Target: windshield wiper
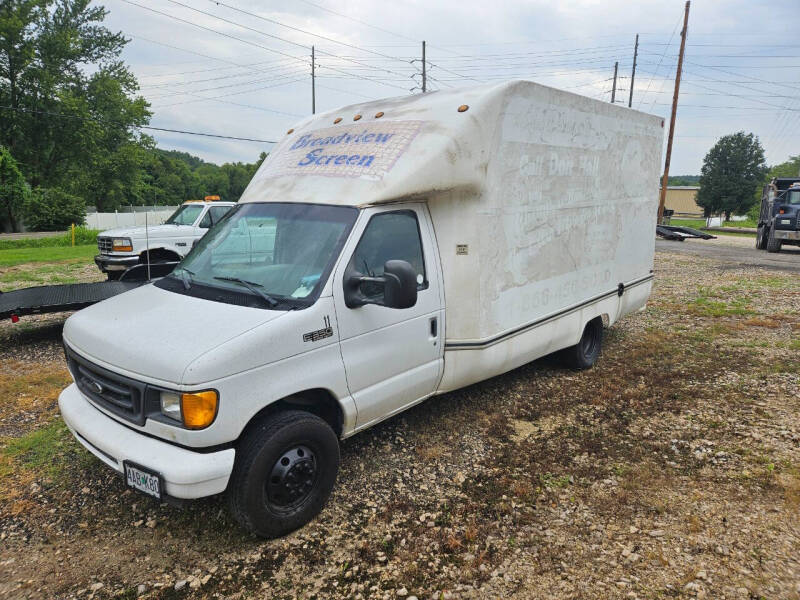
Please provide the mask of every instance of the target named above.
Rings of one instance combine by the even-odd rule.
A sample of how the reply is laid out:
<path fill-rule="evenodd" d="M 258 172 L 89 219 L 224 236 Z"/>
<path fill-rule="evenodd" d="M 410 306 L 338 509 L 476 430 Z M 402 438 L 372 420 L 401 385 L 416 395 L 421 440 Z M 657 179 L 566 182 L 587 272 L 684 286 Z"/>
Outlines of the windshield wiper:
<path fill-rule="evenodd" d="M 191 280 L 195 273 L 184 267 L 181 267 L 179 270 L 181 280 L 183 284 L 185 290 L 189 290 L 191 287 Z"/>
<path fill-rule="evenodd" d="M 260 288 L 264 287 L 259 283 L 246 280 L 236 277 L 231 277 L 215 276 L 214 279 L 218 280 L 234 282 L 247 287 L 252 292 L 258 295 L 268 303 L 272 307 L 278 305 L 278 301 Z"/>

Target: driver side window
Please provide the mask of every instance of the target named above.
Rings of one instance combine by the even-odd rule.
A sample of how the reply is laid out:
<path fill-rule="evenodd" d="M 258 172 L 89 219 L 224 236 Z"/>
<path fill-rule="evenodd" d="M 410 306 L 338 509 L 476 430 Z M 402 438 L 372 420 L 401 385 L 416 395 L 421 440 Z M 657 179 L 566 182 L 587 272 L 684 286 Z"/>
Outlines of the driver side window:
<path fill-rule="evenodd" d="M 405 260 L 414 268 L 417 275 L 417 290 L 427 289 L 427 281 L 420 233 L 416 214 L 412 211 L 404 210 L 377 214 L 371 218 L 351 259 L 348 270 L 356 271 L 364 275 L 378 277 L 383 275 L 385 263 L 389 260 Z M 368 297 L 380 296 L 382 292 L 382 285 L 366 282 L 361 285 L 361 292 Z"/>

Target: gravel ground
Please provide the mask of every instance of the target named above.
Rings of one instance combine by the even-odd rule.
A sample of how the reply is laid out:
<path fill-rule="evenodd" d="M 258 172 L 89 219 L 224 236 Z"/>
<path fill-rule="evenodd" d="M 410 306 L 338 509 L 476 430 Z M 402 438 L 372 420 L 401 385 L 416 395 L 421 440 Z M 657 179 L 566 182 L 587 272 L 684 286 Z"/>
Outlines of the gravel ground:
<path fill-rule="evenodd" d="M 0 598 L 406 598 L 777 598 L 800 599 L 800 309 L 800 288 L 795 274 L 759 268 L 723 268 L 713 258 L 658 252 L 655 290 L 647 310 L 627 318 L 608 331 L 604 352 L 596 368 L 576 374 L 546 358 L 497 378 L 434 399 L 343 443 L 341 472 L 332 499 L 321 515 L 306 527 L 280 540 L 264 541 L 247 536 L 230 521 L 221 497 L 200 501 L 182 509 L 156 504 L 125 489 L 120 480 L 73 442 L 45 397 L 29 406 L 18 398 L 16 410 L 31 413 L 23 425 L 1 412 L 5 449 L 26 436 L 41 434 L 46 455 L 34 447 L 0 462 L 6 488 L 0 491 Z M 40 317 L 24 328 L 0 324 L 0 361 L 7 374 L 34 377 L 19 365 L 33 359 L 48 373 L 63 367 L 57 316 Z"/>

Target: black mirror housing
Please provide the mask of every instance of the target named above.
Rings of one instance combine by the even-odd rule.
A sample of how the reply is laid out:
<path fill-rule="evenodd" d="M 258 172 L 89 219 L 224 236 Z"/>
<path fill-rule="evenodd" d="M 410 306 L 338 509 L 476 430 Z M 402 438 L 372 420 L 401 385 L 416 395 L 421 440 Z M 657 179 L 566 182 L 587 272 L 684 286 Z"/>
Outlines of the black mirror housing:
<path fill-rule="evenodd" d="M 400 260 L 390 260 L 385 263 L 384 268 L 384 305 L 391 308 L 403 309 L 413 307 L 417 301 L 417 278 L 416 273 L 412 266 L 406 261 Z"/>
<path fill-rule="evenodd" d="M 366 276 L 355 271 L 345 274 L 344 283 L 344 295 L 345 303 L 348 308 L 354 308 L 368 304 L 376 304 L 390 308 L 403 309 L 413 307 L 417 301 L 417 288 L 416 273 L 411 265 L 407 261 L 399 260 L 390 260 L 385 263 L 383 276 L 377 277 Z M 361 290 L 361 283 L 376 283 L 383 286 L 384 292 L 382 299 L 366 297 Z"/>

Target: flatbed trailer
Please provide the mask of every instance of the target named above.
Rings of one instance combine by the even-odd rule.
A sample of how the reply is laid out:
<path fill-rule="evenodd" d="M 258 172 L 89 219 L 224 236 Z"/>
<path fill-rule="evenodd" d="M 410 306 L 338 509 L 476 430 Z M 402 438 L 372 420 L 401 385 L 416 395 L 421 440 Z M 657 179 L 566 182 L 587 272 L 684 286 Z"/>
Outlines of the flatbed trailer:
<path fill-rule="evenodd" d="M 120 280 L 85 283 L 38 286 L 0 293 L 0 320 L 9 319 L 16 321 L 20 317 L 35 314 L 76 311 L 96 303 L 149 283 L 147 265 L 139 265 L 129 268 Z M 152 264 L 149 275 L 151 279 L 165 276 L 174 268 L 177 262 Z"/>

